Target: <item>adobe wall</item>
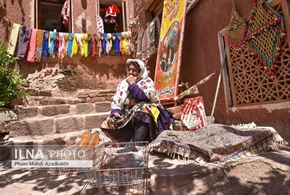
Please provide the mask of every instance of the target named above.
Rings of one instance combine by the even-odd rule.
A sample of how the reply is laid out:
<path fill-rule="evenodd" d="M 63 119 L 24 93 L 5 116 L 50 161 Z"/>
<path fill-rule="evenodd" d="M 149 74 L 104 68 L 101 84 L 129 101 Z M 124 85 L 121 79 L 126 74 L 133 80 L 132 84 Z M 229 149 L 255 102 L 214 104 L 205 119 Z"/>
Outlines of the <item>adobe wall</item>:
<path fill-rule="evenodd" d="M 218 77 L 221 65 L 217 36 L 218 32 L 225 28 L 229 23 L 232 6 L 232 0 L 220 0 L 216 1 L 208 0 L 202 0 L 195 6 L 187 16 L 186 21 L 181 69 L 181 80 L 188 81 L 193 84 L 213 72 L 217 73 L 214 78 L 204 85 L 200 87 L 200 94 L 204 98 L 207 114 L 211 113 Z M 267 125 L 275 127 L 284 138 L 290 143 L 290 103 L 282 104 L 279 106 L 266 106 L 260 109 L 252 109 L 242 110 L 235 112 L 227 111 L 225 102 L 224 87 L 222 83 L 219 93 L 215 113 L 216 122 L 227 124 L 234 124 L 255 122 L 258 125 Z M 253 0 L 235 0 L 236 7 L 239 13 L 245 18 L 250 15 L 253 4 Z"/>
<path fill-rule="evenodd" d="M 34 23 L 34 14 L 33 16 L 34 10 L 34 1 L 14 0 L 1 0 L 0 5 L 0 41 L 1 43 L 5 43 L 8 41 L 10 32 L 11 24 L 9 24 L 2 18 L 6 17 L 9 21 L 29 26 L 32 25 L 33 27 Z"/>
<path fill-rule="evenodd" d="M 70 59 L 67 58 L 63 60 L 57 59 L 52 59 L 39 63 L 29 63 L 23 60 L 18 62 L 18 66 L 21 72 L 25 76 L 36 71 L 40 71 L 42 69 L 46 67 L 52 67 L 58 65 L 62 67 L 75 66 L 80 65 L 85 70 L 96 78 L 96 82 L 107 82 L 109 89 L 115 88 L 120 79 L 124 78 L 126 70 L 124 65 L 126 61 L 127 57 L 106 56 L 99 58 L 82 58 L 77 56 Z M 8 44 L 7 43 L 9 39 L 12 23 L 8 23 L 3 20 L 4 16 L 11 22 L 22 24 L 28 26 L 34 27 L 34 0 L 0 0 L 0 43 Z"/>

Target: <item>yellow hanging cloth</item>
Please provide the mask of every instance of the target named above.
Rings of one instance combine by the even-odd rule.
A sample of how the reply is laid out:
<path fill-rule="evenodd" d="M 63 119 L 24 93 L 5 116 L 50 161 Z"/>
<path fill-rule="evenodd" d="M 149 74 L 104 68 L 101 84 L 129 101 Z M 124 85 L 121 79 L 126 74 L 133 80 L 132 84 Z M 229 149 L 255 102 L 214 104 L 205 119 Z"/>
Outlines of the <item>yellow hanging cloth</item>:
<path fill-rule="evenodd" d="M 16 47 L 17 42 L 18 40 L 18 36 L 20 28 L 20 25 L 15 23 L 13 23 L 13 25 L 11 33 L 9 42 L 8 47 L 8 53 L 12 55 L 14 55 Z"/>
<path fill-rule="evenodd" d="M 126 36 L 128 36 L 126 32 L 124 32 L 122 37 L 124 38 L 122 38 L 123 44 L 122 52 L 124 55 L 128 55 L 128 49 L 127 51 L 129 42 L 128 39 L 128 37 Z"/>
<path fill-rule="evenodd" d="M 73 39 L 72 50 L 71 57 L 72 57 L 78 53 L 78 46 L 76 38 L 76 36 L 74 36 Z"/>
<path fill-rule="evenodd" d="M 86 57 L 88 57 L 88 34 L 83 34 L 82 39 L 81 55 L 81 56 Z"/>

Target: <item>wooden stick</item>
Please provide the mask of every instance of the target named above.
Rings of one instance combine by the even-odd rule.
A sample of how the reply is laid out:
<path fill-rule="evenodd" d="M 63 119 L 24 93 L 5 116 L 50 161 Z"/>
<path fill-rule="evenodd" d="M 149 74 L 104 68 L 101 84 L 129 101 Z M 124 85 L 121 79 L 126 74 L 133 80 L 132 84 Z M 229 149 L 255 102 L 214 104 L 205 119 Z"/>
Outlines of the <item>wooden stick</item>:
<path fill-rule="evenodd" d="M 189 3 L 186 9 L 186 14 L 188 14 L 191 9 L 197 4 L 198 0 L 193 0 L 190 2 Z"/>
<path fill-rule="evenodd" d="M 178 96 L 174 97 L 175 102 L 176 101 L 186 96 L 186 95 L 197 94 L 199 93 L 198 86 L 202 85 L 212 78 L 213 77 L 215 73 L 213 73 L 209 75 L 208 76 L 201 80 L 196 84 L 192 86 L 191 87 L 180 94 Z"/>

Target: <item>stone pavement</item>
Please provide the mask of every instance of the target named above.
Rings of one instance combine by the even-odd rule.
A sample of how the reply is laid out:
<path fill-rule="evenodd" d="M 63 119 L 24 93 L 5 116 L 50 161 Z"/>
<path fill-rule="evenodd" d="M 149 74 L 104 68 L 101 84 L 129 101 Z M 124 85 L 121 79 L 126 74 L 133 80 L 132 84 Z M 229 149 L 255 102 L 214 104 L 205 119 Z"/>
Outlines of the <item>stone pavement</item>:
<path fill-rule="evenodd" d="M 180 161 L 176 159 L 170 159 L 165 156 L 154 154 L 150 154 L 149 167 L 151 175 L 148 189 L 150 194 L 236 194 L 289 194 L 290 190 L 290 147 L 286 147 L 282 150 L 263 153 L 259 155 L 245 158 L 231 166 L 224 168 L 211 165 L 205 165 L 197 164 L 191 161 Z M 90 187 L 83 191 L 80 190 L 85 181 L 84 174 L 53 175 L 46 171 L 28 170 L 13 170 L 2 164 L 0 170 L 0 194 L 12 195 L 57 194 L 112 194 Z"/>

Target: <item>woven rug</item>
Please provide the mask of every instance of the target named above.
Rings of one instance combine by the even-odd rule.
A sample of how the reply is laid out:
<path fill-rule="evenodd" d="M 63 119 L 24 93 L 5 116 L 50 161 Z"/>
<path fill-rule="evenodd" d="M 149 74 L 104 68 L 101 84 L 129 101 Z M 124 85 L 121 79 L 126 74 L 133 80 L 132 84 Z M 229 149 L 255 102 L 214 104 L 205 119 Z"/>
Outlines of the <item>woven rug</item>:
<path fill-rule="evenodd" d="M 226 162 L 246 156 L 268 150 L 277 149 L 282 146 L 287 145 L 287 142 L 283 140 L 281 136 L 276 132 L 274 128 L 268 127 L 262 127 L 250 128 L 229 126 L 216 124 L 212 124 L 200 129 L 196 131 L 163 131 L 149 146 L 150 151 L 155 151 L 167 154 L 168 156 L 189 159 L 196 160 L 194 159 L 201 158 L 207 162 Z"/>

